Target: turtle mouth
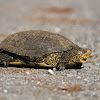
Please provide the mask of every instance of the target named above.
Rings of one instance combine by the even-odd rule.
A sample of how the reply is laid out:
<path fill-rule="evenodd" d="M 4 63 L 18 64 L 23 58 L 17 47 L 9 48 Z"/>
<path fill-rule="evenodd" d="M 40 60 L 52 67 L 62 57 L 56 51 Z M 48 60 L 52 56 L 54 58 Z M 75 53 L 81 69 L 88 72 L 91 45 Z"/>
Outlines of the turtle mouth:
<path fill-rule="evenodd" d="M 86 59 L 80 59 L 81 64 L 82 63 L 85 63 L 86 61 Z"/>

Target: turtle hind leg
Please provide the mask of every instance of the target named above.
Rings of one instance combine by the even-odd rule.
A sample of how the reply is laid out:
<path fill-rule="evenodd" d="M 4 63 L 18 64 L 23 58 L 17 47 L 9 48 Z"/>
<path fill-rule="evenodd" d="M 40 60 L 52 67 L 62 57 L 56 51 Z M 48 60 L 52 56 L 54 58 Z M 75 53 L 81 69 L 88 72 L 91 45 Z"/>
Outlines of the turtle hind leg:
<path fill-rule="evenodd" d="M 18 60 L 20 61 L 15 60 L 14 62 L 9 62 L 10 65 L 13 65 L 18 66 L 16 65 L 21 66 L 34 66 L 36 65 L 32 62 L 27 63 L 23 61 Z"/>
<path fill-rule="evenodd" d="M 64 71 L 65 67 L 65 62 L 60 62 L 59 64 L 58 62 L 56 69 L 60 71 Z"/>
<path fill-rule="evenodd" d="M 11 56 L 5 53 L 0 52 L 0 66 L 8 67 L 9 65 L 9 61 L 14 61 L 15 59 Z"/>
<path fill-rule="evenodd" d="M 5 53 L 1 52 L 0 53 L 0 66 L 5 67 L 7 67 L 11 65 L 21 65 L 22 63 L 19 59 L 15 59 L 11 56 Z"/>
<path fill-rule="evenodd" d="M 13 62 L 9 62 L 10 65 L 22 65 L 25 64 L 21 61 L 16 61 L 16 60 Z"/>
<path fill-rule="evenodd" d="M 10 55 L 6 53 L 2 52 L 0 52 L 0 66 L 3 67 L 7 67 L 11 65 L 12 67 L 12 65 L 17 66 L 23 66 L 21 65 L 28 66 L 34 66 L 34 63 L 32 62 L 26 61 L 22 61 L 16 57 L 17 58 L 14 58 Z"/>

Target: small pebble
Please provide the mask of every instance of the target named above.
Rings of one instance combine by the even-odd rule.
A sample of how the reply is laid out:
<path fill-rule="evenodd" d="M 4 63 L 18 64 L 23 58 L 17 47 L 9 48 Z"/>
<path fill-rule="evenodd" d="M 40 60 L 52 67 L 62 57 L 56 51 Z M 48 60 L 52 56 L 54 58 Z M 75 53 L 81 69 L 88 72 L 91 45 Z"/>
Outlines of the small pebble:
<path fill-rule="evenodd" d="M 31 73 L 28 71 L 24 72 L 28 75 Z"/>
<path fill-rule="evenodd" d="M 75 78 L 80 79 L 83 77 L 79 76 Z"/>
<path fill-rule="evenodd" d="M 53 71 L 56 71 L 57 69 L 58 68 L 53 68 Z"/>
<path fill-rule="evenodd" d="M 4 93 L 8 93 L 8 90 L 6 89 L 3 90 Z"/>
<path fill-rule="evenodd" d="M 54 75 L 54 74 L 53 70 L 49 69 L 48 72 L 49 74 Z"/>
<path fill-rule="evenodd" d="M 67 74 L 67 77 L 73 77 L 73 75 L 71 74 Z"/>
<path fill-rule="evenodd" d="M 48 100 L 52 100 L 51 96 L 50 98 L 49 96 Z"/>
<path fill-rule="evenodd" d="M 40 84 L 40 81 L 38 81 L 37 84 Z"/>
<path fill-rule="evenodd" d="M 89 80 L 88 79 L 84 79 L 84 81 L 89 82 Z"/>
<path fill-rule="evenodd" d="M 0 80 L 2 81 L 4 79 L 1 78 Z"/>
<path fill-rule="evenodd" d="M 58 33 L 62 30 L 60 28 L 56 27 L 55 30 L 56 33 Z"/>
<path fill-rule="evenodd" d="M 85 44 L 83 44 L 83 48 L 87 48 L 87 45 Z"/>

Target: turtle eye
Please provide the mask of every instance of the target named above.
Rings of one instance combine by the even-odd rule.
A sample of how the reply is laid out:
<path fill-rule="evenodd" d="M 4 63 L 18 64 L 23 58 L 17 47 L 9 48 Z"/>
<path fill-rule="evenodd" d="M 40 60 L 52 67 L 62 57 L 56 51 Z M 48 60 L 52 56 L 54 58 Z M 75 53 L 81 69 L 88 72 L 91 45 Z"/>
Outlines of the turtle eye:
<path fill-rule="evenodd" d="M 84 49 L 82 51 L 83 54 L 87 53 L 87 51 L 88 50 Z"/>

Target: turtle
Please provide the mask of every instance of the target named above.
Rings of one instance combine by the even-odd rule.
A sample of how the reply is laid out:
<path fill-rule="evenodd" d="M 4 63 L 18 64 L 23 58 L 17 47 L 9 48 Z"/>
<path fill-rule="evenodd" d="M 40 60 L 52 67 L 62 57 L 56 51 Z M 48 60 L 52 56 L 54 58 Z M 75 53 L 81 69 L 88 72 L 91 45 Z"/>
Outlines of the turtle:
<path fill-rule="evenodd" d="M 67 38 L 59 34 L 51 32 L 38 30 L 28 30 L 30 31 L 26 31 L 18 32 L 9 36 L 1 42 L 0 47 L 0 64 L 3 65 L 1 64 L 7 65 L 7 64 L 20 66 L 19 65 L 31 66 L 35 67 L 34 66 L 57 68 L 58 70 L 62 70 L 66 68 L 70 68 L 74 66 L 81 65 L 82 65 L 82 63 L 86 62 L 86 59 L 90 57 L 91 53 L 91 50 L 86 48 L 82 48 L 75 44 Z"/>

